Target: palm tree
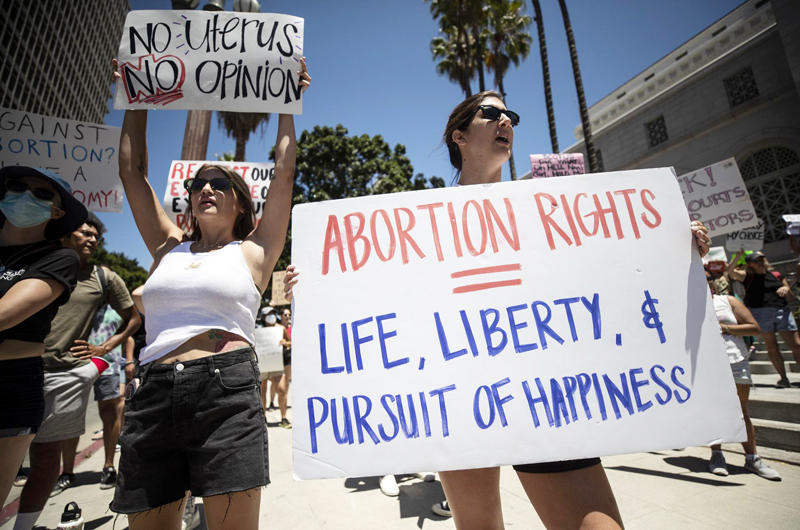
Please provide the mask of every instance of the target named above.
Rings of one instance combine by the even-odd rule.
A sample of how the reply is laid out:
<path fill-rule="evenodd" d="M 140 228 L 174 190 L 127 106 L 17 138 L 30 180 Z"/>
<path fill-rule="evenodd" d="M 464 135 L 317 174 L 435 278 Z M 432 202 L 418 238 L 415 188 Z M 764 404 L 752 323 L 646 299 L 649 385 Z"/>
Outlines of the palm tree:
<path fill-rule="evenodd" d="M 218 126 L 223 129 L 228 137 L 233 138 L 236 142 L 234 158 L 235 161 L 245 161 L 245 148 L 251 134 L 259 130 L 263 134 L 270 116 L 268 113 L 255 113 L 225 112 L 217 111 Z"/>
<path fill-rule="evenodd" d="M 543 20 L 540 3 L 539 0 L 532 0 L 535 13 L 535 18 L 537 25 L 539 45 L 543 73 L 544 91 L 552 149 L 552 153 L 558 153 L 559 151 L 555 121 L 552 95 L 550 81 L 549 67 Z"/>
<path fill-rule="evenodd" d="M 567 8 L 565 0 L 558 0 L 561 10 L 569 46 L 570 54 L 578 99 L 585 144 L 589 166 L 589 173 L 596 172 L 598 168 L 592 138 L 591 128 L 579 66 L 576 46 Z"/>
<path fill-rule="evenodd" d="M 466 47 L 463 39 L 466 35 L 455 26 L 450 26 L 440 30 L 440 35 L 431 40 L 431 49 L 434 59 L 440 59 L 436 66 L 437 73 L 447 76 L 450 80 L 458 83 L 466 97 L 472 96 L 472 91 L 470 82 L 474 74 L 470 66 L 463 63 L 461 51 Z"/>
<path fill-rule="evenodd" d="M 485 8 L 491 28 L 489 43 L 489 53 L 486 60 L 488 68 L 493 71 L 495 84 L 505 99 L 506 94 L 503 81 L 511 64 L 518 66 L 522 59 L 526 58 L 530 52 L 532 37 L 526 30 L 531 25 L 531 17 L 522 13 L 523 5 L 521 0 L 490 0 Z M 516 181 L 516 173 L 513 152 L 509 160 L 511 179 Z"/>

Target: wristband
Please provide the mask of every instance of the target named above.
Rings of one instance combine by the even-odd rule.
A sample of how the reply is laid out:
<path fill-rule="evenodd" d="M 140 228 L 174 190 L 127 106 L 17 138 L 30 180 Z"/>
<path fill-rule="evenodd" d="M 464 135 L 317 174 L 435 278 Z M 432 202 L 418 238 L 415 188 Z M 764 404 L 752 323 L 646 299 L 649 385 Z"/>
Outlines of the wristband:
<path fill-rule="evenodd" d="M 131 365 L 136 363 L 135 362 L 135 361 L 127 361 L 125 362 L 125 366 Z"/>

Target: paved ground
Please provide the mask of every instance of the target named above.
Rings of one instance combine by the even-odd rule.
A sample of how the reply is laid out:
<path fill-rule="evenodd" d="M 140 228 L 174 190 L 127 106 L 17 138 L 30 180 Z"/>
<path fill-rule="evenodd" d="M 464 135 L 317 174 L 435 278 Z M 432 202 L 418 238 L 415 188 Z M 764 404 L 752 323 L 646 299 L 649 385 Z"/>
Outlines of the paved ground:
<path fill-rule="evenodd" d="M 744 456 L 727 452 L 730 477 L 717 477 L 707 472 L 708 448 L 692 448 L 680 451 L 668 451 L 608 457 L 603 460 L 628 530 L 685 527 L 695 529 L 751 529 L 800 528 L 800 467 L 778 462 L 769 462 L 783 477 L 783 482 L 771 482 L 749 473 L 743 469 Z M 432 514 L 429 507 L 443 497 L 440 482 L 425 483 L 411 476 L 398 476 L 401 492 L 398 498 L 385 497 L 379 490 L 377 478 L 295 482 L 291 472 L 291 431 L 277 427 L 278 412 L 268 412 L 272 482 L 262 497 L 262 528 L 381 530 L 455 528 L 451 521 Z M 99 490 L 98 483 L 102 461 L 102 448 L 77 466 L 77 485 L 51 500 L 38 523 L 55 529 L 65 503 L 75 500 L 82 507 L 87 530 L 113 529 L 114 517 L 107 509 L 114 490 Z M 507 528 L 528 529 L 543 528 L 511 469 L 504 468 L 501 477 L 503 509 Z M 91 445 L 90 434 L 100 426 L 95 407 L 88 417 L 87 433 L 78 449 L 83 449 Z M 127 522 L 120 517 L 115 529 L 127 529 Z M 15 488 L 7 503 L 12 503 L 19 494 L 20 488 Z M 1 526 L 10 530 L 13 526 L 13 518 Z"/>

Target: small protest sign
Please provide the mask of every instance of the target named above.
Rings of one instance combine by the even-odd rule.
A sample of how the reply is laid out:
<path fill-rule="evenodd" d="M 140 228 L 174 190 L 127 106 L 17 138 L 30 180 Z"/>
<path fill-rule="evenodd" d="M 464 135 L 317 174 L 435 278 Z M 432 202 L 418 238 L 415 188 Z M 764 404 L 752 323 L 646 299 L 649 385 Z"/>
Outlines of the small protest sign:
<path fill-rule="evenodd" d="M 302 114 L 302 91 L 298 74 L 303 53 L 303 19 L 291 15 L 272 14 L 175 10 L 130 11 L 126 18 L 118 59 L 121 78 L 117 84 L 114 109 L 192 109 L 293 114 Z"/>
<path fill-rule="evenodd" d="M 584 158 L 582 153 L 565 153 L 557 154 L 530 154 L 532 172 L 531 177 L 532 179 L 585 174 Z"/>
<path fill-rule="evenodd" d="M 294 289 L 294 428 L 293 433 L 294 475 L 301 479 L 410 473 L 423 469 L 451 470 L 562 460 L 745 440 L 744 424 L 704 272 L 675 177 L 669 168 L 409 192 L 297 205 L 292 215 L 292 259 L 303 275 Z"/>
<path fill-rule="evenodd" d="M 283 339 L 283 328 L 278 326 L 272 326 L 268 327 L 255 327 L 255 348 L 258 360 L 259 369 L 261 373 L 275 372 L 284 370 L 283 365 L 282 347 L 279 342 Z"/>
<path fill-rule="evenodd" d="M 796 236 L 800 236 L 800 214 L 787 214 L 782 216 L 783 220 L 787 223 L 786 231 L 787 235 Z"/>
<path fill-rule="evenodd" d="M 278 306 L 290 304 L 290 301 L 286 300 L 284 290 L 284 278 L 287 271 L 274 271 L 272 276 L 271 301 Z"/>
<path fill-rule="evenodd" d="M 189 194 L 184 188 L 183 181 L 194 177 L 197 170 L 206 164 L 225 166 L 231 168 L 244 178 L 250 192 L 250 196 L 253 202 L 257 220 L 261 217 L 265 200 L 267 196 L 269 185 L 274 178 L 274 163 L 241 162 L 205 161 L 188 161 L 178 160 L 171 163 L 163 204 L 164 209 L 170 219 L 183 229 L 187 229 L 186 211 L 188 206 Z"/>
<path fill-rule="evenodd" d="M 722 246 L 710 247 L 709 252 L 702 259 L 703 263 L 705 264 L 711 261 L 723 261 L 727 263 L 727 259 L 728 260 L 725 247 Z"/>
<path fill-rule="evenodd" d="M 121 128 L 62 119 L 0 107 L 0 166 L 15 165 L 46 168 L 57 173 L 70 184 L 74 196 L 82 202 L 90 211 L 103 212 L 121 212 L 124 198 L 122 184 L 119 178 L 118 155 Z"/>
<path fill-rule="evenodd" d="M 728 233 L 725 246 L 726 250 L 733 252 L 741 250 L 757 251 L 762 249 L 764 243 L 765 225 L 763 221 L 760 221 L 757 226 L 744 230 Z"/>
<path fill-rule="evenodd" d="M 756 226 L 758 222 L 755 210 L 734 158 L 731 158 L 677 178 L 691 219 L 700 221 L 708 228 L 710 237 L 729 233 Z"/>

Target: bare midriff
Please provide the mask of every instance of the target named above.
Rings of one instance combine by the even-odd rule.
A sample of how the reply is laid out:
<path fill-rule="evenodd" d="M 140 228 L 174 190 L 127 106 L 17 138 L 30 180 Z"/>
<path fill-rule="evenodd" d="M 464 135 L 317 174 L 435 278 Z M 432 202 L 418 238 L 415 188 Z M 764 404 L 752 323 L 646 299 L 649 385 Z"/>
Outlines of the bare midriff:
<path fill-rule="evenodd" d="M 43 343 L 38 343 L 9 339 L 0 343 L 0 361 L 20 359 L 43 356 L 45 349 Z"/>
<path fill-rule="evenodd" d="M 156 363 L 169 364 L 180 362 L 193 360 L 224 353 L 242 348 L 250 347 L 249 343 L 239 335 L 218 329 L 212 329 L 193 337 L 165 356 L 155 361 Z"/>

